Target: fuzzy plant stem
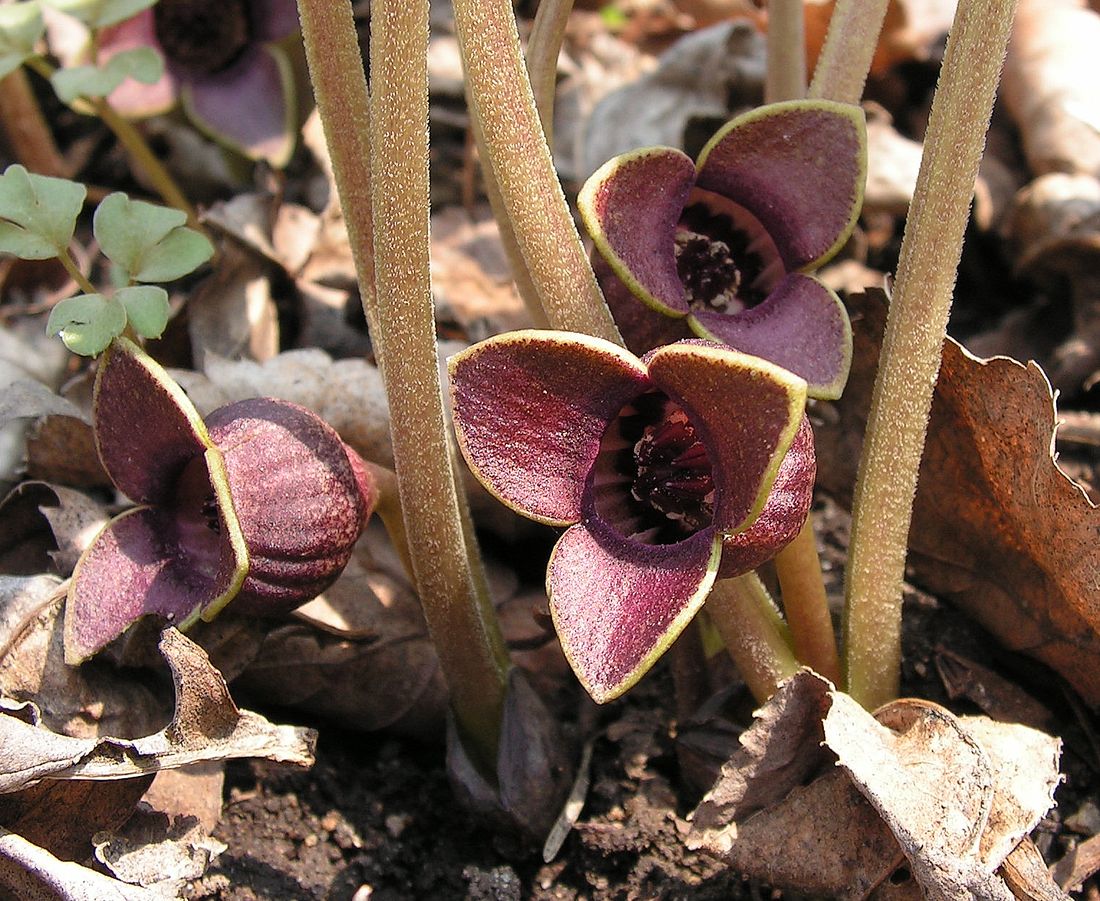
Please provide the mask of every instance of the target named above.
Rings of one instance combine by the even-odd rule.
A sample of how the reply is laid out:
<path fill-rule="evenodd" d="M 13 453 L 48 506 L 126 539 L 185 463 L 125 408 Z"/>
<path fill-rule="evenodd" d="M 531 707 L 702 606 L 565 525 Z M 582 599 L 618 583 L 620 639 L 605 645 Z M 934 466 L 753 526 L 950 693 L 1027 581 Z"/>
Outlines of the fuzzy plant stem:
<path fill-rule="evenodd" d="M 779 683 L 798 671 L 799 663 L 791 649 L 789 632 L 772 598 L 756 573 L 751 572 L 741 576 L 716 582 L 706 602 L 706 608 L 713 624 L 720 634 L 735 665 L 757 701 L 763 703 L 774 693 Z"/>
<path fill-rule="evenodd" d="M 839 686 L 842 678 L 836 636 L 829 610 L 814 533 L 812 511 L 796 538 L 775 557 L 776 571 L 780 582 L 785 616 L 791 633 L 794 650 L 798 660 Z"/>
<path fill-rule="evenodd" d="M 563 41 L 569 16 L 573 6 L 573 0 L 543 0 L 539 4 L 528 41 L 526 60 L 534 100 L 542 125 L 547 144 L 552 147 L 553 118 L 558 58 Z"/>
<path fill-rule="evenodd" d="M 372 5 L 371 69 L 373 90 L 369 107 L 350 3 L 345 0 L 298 0 L 307 57 L 353 247 L 364 240 L 373 245 L 373 259 L 363 268 L 374 273 L 374 286 L 364 286 L 362 293 L 387 389 L 391 415 L 393 446 L 403 512 L 418 592 L 451 694 L 452 709 L 468 751 L 490 775 L 495 768 L 508 665 L 507 652 L 463 527 L 439 382 L 429 275 L 427 0 L 376 0 Z M 367 156 L 370 160 L 369 201 L 363 189 Z M 361 248 L 357 265 L 370 253 Z"/>
<path fill-rule="evenodd" d="M 549 323 L 554 327 L 575 331 L 621 343 L 621 338 L 604 301 L 563 194 L 541 126 L 519 42 L 513 10 L 509 0 L 453 0 L 456 29 L 465 68 L 472 115 L 478 120 L 484 144 L 483 153 L 499 187 L 512 229 Z"/>
<path fill-rule="evenodd" d="M 767 65 L 765 87 L 765 103 L 799 99 L 806 95 L 806 73 L 803 0 L 770 0 L 768 6 Z"/>
<path fill-rule="evenodd" d="M 809 98 L 826 99 L 855 104 L 860 102 L 888 5 L 888 0 L 837 0 L 830 20 L 825 42 L 819 57 L 808 93 Z"/>
<path fill-rule="evenodd" d="M 930 116 L 916 188 L 907 219 L 857 478 L 846 584 L 846 662 L 849 693 L 869 710 L 898 696 L 902 584 L 909 528 L 920 462 L 972 194 L 1017 0 L 961 0 L 948 41 Z"/>

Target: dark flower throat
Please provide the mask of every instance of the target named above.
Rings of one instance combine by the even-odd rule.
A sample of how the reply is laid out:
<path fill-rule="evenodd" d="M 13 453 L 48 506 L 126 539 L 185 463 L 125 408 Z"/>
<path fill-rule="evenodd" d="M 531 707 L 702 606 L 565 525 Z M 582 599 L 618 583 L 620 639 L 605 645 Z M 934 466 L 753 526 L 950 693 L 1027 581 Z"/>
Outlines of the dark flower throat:
<path fill-rule="evenodd" d="M 168 59 L 194 75 L 212 75 L 229 67 L 242 53 L 253 37 L 248 0 L 159 0 L 153 10 L 156 36 Z"/>
<path fill-rule="evenodd" d="M 623 535 L 652 544 L 666 544 L 678 542 L 709 526 L 713 518 L 714 484 L 710 457 L 691 420 L 683 410 L 661 392 L 649 392 L 626 406 L 605 433 L 594 469 L 593 489 L 596 511 Z"/>

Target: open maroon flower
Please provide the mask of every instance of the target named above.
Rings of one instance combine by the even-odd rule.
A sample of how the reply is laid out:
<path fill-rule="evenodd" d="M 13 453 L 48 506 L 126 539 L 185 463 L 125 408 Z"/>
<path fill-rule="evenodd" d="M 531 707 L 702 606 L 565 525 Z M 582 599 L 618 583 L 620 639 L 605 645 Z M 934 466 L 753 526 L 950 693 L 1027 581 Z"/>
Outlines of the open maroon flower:
<path fill-rule="evenodd" d="M 293 70 L 285 52 L 276 44 L 299 30 L 295 0 L 158 0 L 155 6 L 99 33 L 100 63 L 119 52 L 143 46 L 156 48 L 165 58 L 165 73 L 159 81 L 149 86 L 128 78 L 108 99 L 125 116 L 140 117 L 166 112 L 179 100 L 191 120 L 211 137 L 254 159 L 264 159 L 277 166 L 285 165 L 293 151 L 297 117 Z"/>
<path fill-rule="evenodd" d="M 642 361 L 611 343 L 583 335 L 535 330 L 515 332 L 484 341 L 455 356 L 451 362 L 454 419 L 460 447 L 475 474 L 496 496 L 519 513 L 546 524 L 569 527 L 555 547 L 546 576 L 551 612 L 565 653 L 586 690 L 600 703 L 619 696 L 644 674 L 698 611 L 717 575 L 738 575 L 773 555 L 796 534 L 806 517 L 814 471 L 812 436 L 804 418 L 805 382 L 773 364 L 702 341 L 683 342 L 659 348 Z M 728 566 L 720 563 L 726 543 L 730 549 Z"/>
<path fill-rule="evenodd" d="M 153 614 L 184 629 L 200 617 L 210 619 L 232 599 L 242 609 L 261 615 L 280 614 L 314 597 L 334 581 L 346 564 L 374 501 L 374 487 L 363 464 L 330 427 L 308 410 L 270 397 L 245 400 L 217 409 L 204 422 L 179 386 L 137 346 L 122 337 L 113 342 L 101 361 L 95 384 L 94 421 L 97 449 L 105 468 L 118 489 L 140 505 L 109 521 L 80 558 L 70 584 L 65 625 L 66 659 L 75 663 L 93 654 L 143 615 Z"/>
<path fill-rule="evenodd" d="M 807 380 L 811 397 L 838 398 L 846 380 L 851 358 L 851 332 L 847 314 L 836 295 L 805 272 L 815 269 L 838 251 L 853 229 L 861 205 L 866 169 L 866 138 L 863 114 L 857 107 L 826 101 L 793 101 L 760 107 L 731 121 L 705 146 L 696 165 L 680 150 L 660 147 L 631 151 L 608 162 L 587 181 L 577 201 L 598 253 L 594 263 L 608 303 L 631 349 L 639 353 L 693 333 L 774 362 Z"/>

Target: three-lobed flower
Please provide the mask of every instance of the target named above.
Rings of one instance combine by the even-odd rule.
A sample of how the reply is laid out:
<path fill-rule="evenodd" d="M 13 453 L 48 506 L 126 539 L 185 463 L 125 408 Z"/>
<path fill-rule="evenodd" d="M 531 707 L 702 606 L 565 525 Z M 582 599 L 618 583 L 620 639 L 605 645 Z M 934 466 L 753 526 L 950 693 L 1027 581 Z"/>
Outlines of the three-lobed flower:
<path fill-rule="evenodd" d="M 804 415 L 806 382 L 773 364 L 705 341 L 685 341 L 662 347 L 640 359 L 610 342 L 578 334 L 529 330 L 499 335 L 463 351 L 450 360 L 454 418 L 459 445 L 474 474 L 504 503 L 533 520 L 567 529 L 555 547 L 548 566 L 547 587 L 552 617 L 566 656 L 584 687 L 599 703 L 613 699 L 637 682 L 696 614 L 716 578 L 742 574 L 770 558 L 796 535 L 808 513 L 815 470 L 812 434 Z"/>
<path fill-rule="evenodd" d="M 835 102 L 805 100 L 771 104 L 734 118 L 709 141 L 696 163 L 680 150 L 658 146 L 629 152 L 609 161 L 585 183 L 577 202 L 595 246 L 594 263 L 602 289 L 629 347 L 637 353 L 694 334 L 774 362 L 807 380 L 810 397 L 837 398 L 846 381 L 851 359 L 851 330 L 847 315 L 836 294 L 808 274 L 840 250 L 854 227 L 862 201 L 866 169 L 866 129 L 860 108 Z"/>

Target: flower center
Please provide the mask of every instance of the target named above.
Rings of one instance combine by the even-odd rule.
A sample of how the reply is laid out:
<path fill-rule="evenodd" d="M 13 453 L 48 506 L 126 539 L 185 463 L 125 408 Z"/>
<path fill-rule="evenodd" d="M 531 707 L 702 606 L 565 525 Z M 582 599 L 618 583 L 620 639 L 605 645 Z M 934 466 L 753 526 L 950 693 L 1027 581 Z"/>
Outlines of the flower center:
<path fill-rule="evenodd" d="M 156 36 L 169 60 L 195 75 L 212 75 L 225 69 L 239 57 L 250 41 L 251 29 L 247 0 L 160 0 L 153 10 Z"/>
<path fill-rule="evenodd" d="M 711 460 L 694 424 L 682 409 L 661 392 L 649 392 L 626 405 L 604 435 L 594 470 L 593 492 L 596 511 L 623 535 L 650 544 L 667 544 L 684 540 L 710 524 L 713 518 L 714 486 Z"/>
<path fill-rule="evenodd" d="M 786 271 L 773 240 L 756 217 L 746 209 L 719 195 L 697 189 L 692 194 L 679 222 L 675 242 L 675 252 L 679 276 L 684 284 L 687 302 L 693 311 L 733 314 L 760 304 Z"/>

